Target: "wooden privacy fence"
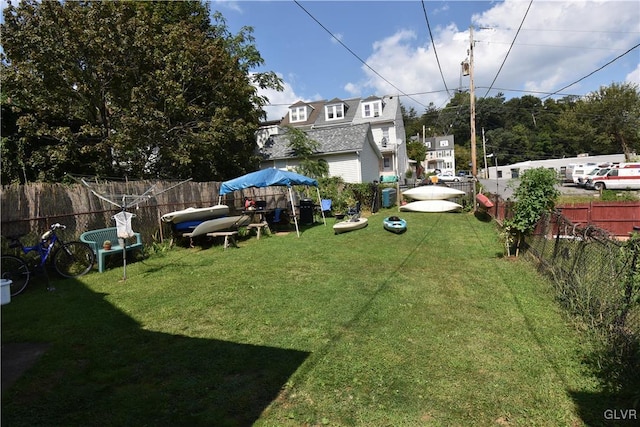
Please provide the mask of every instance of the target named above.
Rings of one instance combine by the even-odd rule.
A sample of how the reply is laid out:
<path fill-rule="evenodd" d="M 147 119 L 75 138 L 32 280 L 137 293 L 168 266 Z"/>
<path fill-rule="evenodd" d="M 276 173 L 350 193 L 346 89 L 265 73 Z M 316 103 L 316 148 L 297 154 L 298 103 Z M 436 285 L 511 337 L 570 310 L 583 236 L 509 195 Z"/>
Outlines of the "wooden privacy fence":
<path fill-rule="evenodd" d="M 627 236 L 632 231 L 634 226 L 640 226 L 640 202 L 623 202 L 595 202 L 558 206 L 564 217 L 573 223 L 583 227 L 587 225 L 594 225 L 600 228 L 607 230 L 616 236 L 623 237 Z"/>
<path fill-rule="evenodd" d="M 116 225 L 112 217 L 121 210 L 118 206 L 108 203 L 92 193 L 89 188 L 81 184 L 70 184 L 30 183 L 32 184 L 2 186 L 0 195 L 1 211 L 0 232 L 4 236 L 30 234 L 32 239 L 47 230 L 50 224 L 58 222 L 67 226 L 67 230 L 63 234 L 66 240 L 77 239 L 82 232 Z M 147 244 L 171 234 L 170 226 L 159 219 L 166 213 L 191 207 L 204 207 L 217 204 L 219 199 L 220 182 L 185 182 L 178 185 L 172 181 L 145 181 L 113 182 L 109 181 L 93 187 L 100 194 L 118 202 L 125 195 L 141 195 L 147 192 L 148 196 L 136 205 L 130 207 L 126 210 L 136 215 L 132 222 L 133 230 L 142 234 L 143 242 Z M 229 194 L 222 198 L 222 203 L 228 205 L 232 214 L 238 213 L 242 208 L 244 197 L 251 197 L 255 200 L 265 200 L 269 208 L 286 207 L 288 198 L 286 187 L 268 187 L 266 188 L 253 188 Z"/>
<path fill-rule="evenodd" d="M 640 201 L 621 201 L 619 202 L 594 202 L 565 205 L 558 205 L 556 207 L 568 221 L 577 226 L 584 227 L 589 225 L 594 226 L 607 231 L 612 235 L 624 239 L 628 238 L 630 232 L 634 231 L 634 226 L 640 226 Z M 490 194 L 489 198 L 495 205 L 491 208 L 486 209 L 487 213 L 502 224 L 503 220 L 511 216 L 512 205 L 513 201 L 506 201 L 495 194 Z"/>

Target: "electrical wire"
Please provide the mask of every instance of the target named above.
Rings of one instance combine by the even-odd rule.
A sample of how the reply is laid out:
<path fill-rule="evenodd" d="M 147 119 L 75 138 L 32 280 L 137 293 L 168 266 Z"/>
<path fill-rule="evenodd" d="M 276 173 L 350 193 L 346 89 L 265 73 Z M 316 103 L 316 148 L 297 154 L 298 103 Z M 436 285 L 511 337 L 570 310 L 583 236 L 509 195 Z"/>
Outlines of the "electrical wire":
<path fill-rule="evenodd" d="M 587 78 L 611 64 L 624 56 L 640 46 L 640 44 L 636 44 L 636 45 L 629 49 L 624 53 L 618 56 L 590 73 L 570 84 L 562 88 L 543 97 L 542 99 L 552 96 L 563 90 L 568 88 L 574 85 Z"/>
<path fill-rule="evenodd" d="M 503 68 L 510 53 L 527 16 L 533 2 L 533 0 L 531 0 L 523 17 L 519 27 L 510 46 L 500 67 L 489 88 L 484 96 L 486 98 L 497 79 L 500 73 Z"/>
<path fill-rule="evenodd" d="M 450 93 L 445 80 L 439 59 L 438 55 L 432 32 L 429 21 L 424 0 L 422 0 L 422 6 L 429 33 L 430 38 L 434 53 L 443 83 L 447 92 L 447 94 L 451 97 Z"/>
<path fill-rule="evenodd" d="M 404 92 L 374 69 L 365 61 L 361 58 L 327 28 L 306 9 L 296 0 L 294 0 L 294 3 L 299 6 L 302 10 L 322 28 L 334 39 L 341 45 L 358 60 L 375 74 L 395 89 L 401 94 L 408 97 L 418 104 L 426 108 L 428 107 L 422 103 Z"/>

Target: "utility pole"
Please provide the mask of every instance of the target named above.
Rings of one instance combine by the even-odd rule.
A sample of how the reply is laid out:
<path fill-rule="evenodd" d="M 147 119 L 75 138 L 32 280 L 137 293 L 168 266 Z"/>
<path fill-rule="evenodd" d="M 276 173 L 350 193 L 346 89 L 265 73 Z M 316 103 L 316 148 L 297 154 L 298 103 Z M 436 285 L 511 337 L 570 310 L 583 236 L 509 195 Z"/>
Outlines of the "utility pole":
<path fill-rule="evenodd" d="M 483 178 L 488 178 L 487 160 L 486 147 L 485 135 L 484 130 L 484 126 L 482 129 L 482 141 L 483 145 L 484 165 L 484 171 Z"/>
<path fill-rule="evenodd" d="M 475 110 L 475 100 L 474 77 L 474 61 L 473 50 L 474 46 L 473 33 L 473 27 L 471 25 L 470 30 L 469 66 L 470 86 L 470 129 L 472 172 L 472 176 L 477 179 L 476 141 Z"/>

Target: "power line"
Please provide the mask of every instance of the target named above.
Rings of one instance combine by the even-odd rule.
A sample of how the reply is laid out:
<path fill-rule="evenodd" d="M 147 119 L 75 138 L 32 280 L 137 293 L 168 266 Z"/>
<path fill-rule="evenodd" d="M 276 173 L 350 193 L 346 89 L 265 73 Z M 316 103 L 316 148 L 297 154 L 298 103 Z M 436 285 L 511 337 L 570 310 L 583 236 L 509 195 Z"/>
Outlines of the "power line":
<path fill-rule="evenodd" d="M 515 43 L 511 42 L 512 45 L 519 46 L 539 47 L 552 48 L 574 49 L 587 50 L 598 50 L 617 51 L 621 51 L 625 49 L 606 47 L 579 46 L 547 44 L 521 43 Z M 508 42 L 494 41 L 490 41 L 478 40 L 477 42 L 489 44 L 511 44 Z"/>
<path fill-rule="evenodd" d="M 296 0 L 293 1 L 310 17 L 319 25 L 334 39 L 363 64 L 379 77 L 395 89 L 401 94 L 410 98 L 415 102 L 425 108 L 428 107 L 417 100 L 408 95 L 375 70 L 354 52 L 328 29 Z"/>
<path fill-rule="evenodd" d="M 508 57 L 522 27 L 530 9 L 533 2 L 533 0 L 531 0 L 525 13 L 518 29 L 501 65 L 488 90 L 487 91 L 484 96 L 485 98 L 491 90 L 491 88 L 496 81 Z"/>
<path fill-rule="evenodd" d="M 439 59 L 436 48 L 429 21 L 425 5 L 424 0 L 422 0 L 422 6 L 429 33 L 430 38 L 433 49 L 442 80 L 448 95 L 451 96 L 445 80 Z"/>
<path fill-rule="evenodd" d="M 570 84 L 552 93 L 547 95 L 540 99 L 543 99 L 554 95 L 561 91 L 570 87 L 589 77 L 599 71 L 616 61 L 640 46 L 640 44 L 636 44 L 636 45 L 629 49 L 624 53 L 618 56 L 590 73 Z"/>

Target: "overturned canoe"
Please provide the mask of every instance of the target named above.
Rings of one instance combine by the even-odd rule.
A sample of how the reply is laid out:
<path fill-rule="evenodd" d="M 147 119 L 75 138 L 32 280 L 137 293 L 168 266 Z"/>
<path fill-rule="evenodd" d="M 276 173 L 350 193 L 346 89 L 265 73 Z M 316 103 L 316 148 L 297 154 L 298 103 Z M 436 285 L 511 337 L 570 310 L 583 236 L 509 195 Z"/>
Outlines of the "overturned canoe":
<path fill-rule="evenodd" d="M 183 222 L 211 219 L 225 216 L 229 214 L 229 207 L 226 205 L 215 205 L 210 207 L 200 208 L 195 208 L 191 207 L 186 209 L 172 212 L 166 214 L 161 217 L 162 221 L 175 224 Z"/>
<path fill-rule="evenodd" d="M 400 206 L 400 211 L 421 212 L 431 213 L 448 212 L 457 210 L 462 208 L 462 206 L 454 202 L 446 200 L 427 200 L 423 201 L 417 201 L 409 203 L 405 205 Z"/>
<path fill-rule="evenodd" d="M 251 221 L 251 217 L 247 215 L 242 215 L 238 216 L 234 216 L 211 219 L 203 222 L 199 225 L 190 233 L 190 237 L 194 237 L 218 231 L 229 230 L 248 225 Z"/>
<path fill-rule="evenodd" d="M 415 200 L 444 200 L 465 195 L 466 192 L 445 186 L 435 185 L 427 185 L 425 186 L 416 187 L 405 191 L 402 194 L 408 198 Z"/>

